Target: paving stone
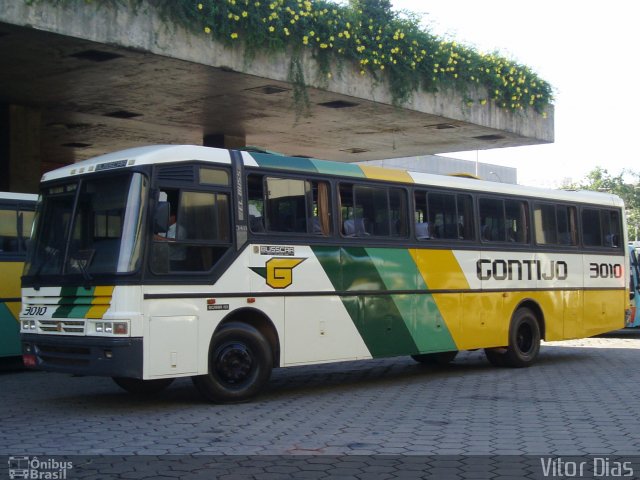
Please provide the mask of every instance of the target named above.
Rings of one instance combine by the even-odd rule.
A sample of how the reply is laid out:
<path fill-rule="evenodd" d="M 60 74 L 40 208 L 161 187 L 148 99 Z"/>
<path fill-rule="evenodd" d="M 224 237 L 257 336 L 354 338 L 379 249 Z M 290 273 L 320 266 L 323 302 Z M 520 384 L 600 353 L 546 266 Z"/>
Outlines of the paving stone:
<path fill-rule="evenodd" d="M 462 352 L 449 368 L 421 368 L 408 358 L 399 358 L 277 369 L 264 394 L 250 403 L 239 405 L 211 405 L 199 398 L 188 379 L 179 379 L 164 393 L 145 399 L 131 397 L 106 379 L 37 372 L 13 372 L 0 375 L 4 411 L 0 423 L 0 455 L 152 455 L 145 469 L 133 471 L 113 463 L 111 472 L 125 479 L 157 478 L 164 472 L 154 470 L 153 463 L 168 457 L 178 468 L 163 467 L 166 478 L 175 478 L 185 471 L 199 478 L 239 478 L 261 472 L 274 478 L 321 478 L 331 467 L 342 476 L 356 478 L 405 478 L 384 459 L 425 455 L 553 455 L 632 455 L 640 450 L 640 415 L 628 410 L 640 399 L 640 382 L 631 382 L 629 367 L 640 362 L 640 332 L 632 334 L 544 344 L 539 363 L 528 369 L 504 369 L 489 367 L 481 352 Z M 419 459 L 404 471 L 414 479 L 425 472 Z M 441 470 L 448 477 L 474 479 L 473 471 Z M 357 477 L 376 464 L 381 470 L 370 470 L 371 477 Z M 353 464 L 333 455 L 354 455 Z M 229 456 L 231 460 L 221 460 L 211 454 Z M 281 458 L 292 458 L 295 463 L 287 464 Z M 197 455 L 190 460 L 178 455 Z M 505 469 L 505 478 L 514 473 Z"/>

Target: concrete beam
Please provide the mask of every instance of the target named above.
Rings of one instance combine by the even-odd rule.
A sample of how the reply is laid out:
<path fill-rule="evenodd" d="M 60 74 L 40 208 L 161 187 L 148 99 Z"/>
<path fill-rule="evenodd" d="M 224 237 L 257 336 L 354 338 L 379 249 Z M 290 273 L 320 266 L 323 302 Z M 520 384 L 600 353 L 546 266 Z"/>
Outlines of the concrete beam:
<path fill-rule="evenodd" d="M 303 57 L 302 66 L 309 86 L 310 116 L 297 120 L 292 104 L 292 87 L 288 82 L 289 58 L 286 54 L 259 55 L 248 62 L 241 45 L 229 47 L 175 26 L 167 26 L 155 9 L 145 2 L 136 12 L 115 3 L 89 2 L 49 3 L 0 0 L 0 57 L 12 66 L 4 75 L 7 86 L 0 94 L 0 100 L 42 107 L 50 162 L 67 163 L 111 150 L 147 143 L 199 143 L 210 134 L 242 138 L 244 143 L 290 154 L 345 161 L 355 161 L 553 142 L 554 135 L 552 106 L 546 118 L 532 111 L 525 114 L 506 111 L 489 104 L 467 106 L 464 98 L 454 92 L 418 93 L 402 109 L 392 105 L 391 96 L 384 82 L 377 83 L 346 64 L 330 78 L 320 78 L 318 66 L 309 54 Z M 91 52 L 104 58 L 91 58 Z"/>

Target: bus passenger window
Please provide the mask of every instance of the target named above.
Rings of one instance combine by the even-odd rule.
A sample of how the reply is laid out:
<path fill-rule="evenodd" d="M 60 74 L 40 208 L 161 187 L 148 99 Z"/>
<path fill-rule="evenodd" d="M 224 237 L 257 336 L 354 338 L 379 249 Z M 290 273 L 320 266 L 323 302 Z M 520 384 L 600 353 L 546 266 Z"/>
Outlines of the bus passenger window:
<path fill-rule="evenodd" d="M 479 202 L 481 233 L 481 237 L 483 241 L 505 241 L 505 236 L 504 213 L 502 200 L 482 198 Z"/>
<path fill-rule="evenodd" d="M 456 204 L 457 208 L 458 238 L 462 240 L 472 240 L 475 238 L 474 229 L 474 224 L 473 201 L 471 196 L 467 194 L 458 194 Z"/>
<path fill-rule="evenodd" d="M 583 242 L 585 246 L 602 246 L 602 241 L 599 210 L 586 208 L 582 210 L 582 230 Z"/>
<path fill-rule="evenodd" d="M 556 209 L 555 205 L 547 204 L 536 204 L 534 208 L 534 215 L 535 237 L 536 243 L 542 245 L 552 244 L 557 244 L 557 234 L 556 213 Z"/>
<path fill-rule="evenodd" d="M 528 226 L 528 203 L 521 201 L 509 200 L 505 200 L 505 215 L 507 230 L 507 241 L 519 243 L 529 243 Z"/>
<path fill-rule="evenodd" d="M 558 205 L 556 209 L 558 232 L 558 243 L 561 245 L 569 245 L 573 246 L 577 245 L 577 215 L 575 207 Z"/>
<path fill-rule="evenodd" d="M 535 240 L 538 245 L 557 245 L 572 246 L 577 244 L 577 220 L 575 207 L 561 205 L 545 204 L 535 204 L 534 209 L 534 222 Z"/>
<path fill-rule="evenodd" d="M 618 248 L 620 245 L 620 238 L 621 230 L 620 217 L 618 211 L 609 211 L 601 210 L 601 222 L 603 230 L 604 245 L 605 247 Z"/>
<path fill-rule="evenodd" d="M 481 228 L 481 237 L 483 241 L 498 242 L 529 243 L 528 212 L 528 207 L 527 203 L 523 201 L 512 200 L 490 199 L 484 198 L 479 201 Z"/>
<path fill-rule="evenodd" d="M 340 184 L 340 209 L 343 235 L 349 237 L 369 236 L 388 237 L 406 237 L 408 233 L 408 225 L 407 218 L 408 214 L 406 193 L 403 189 L 373 186 Z"/>
<path fill-rule="evenodd" d="M 295 233 L 328 236 L 331 232 L 330 186 L 327 182 L 249 175 L 247 184 L 249 209 L 249 228 L 254 233 L 268 232 L 273 233 Z"/>
<path fill-rule="evenodd" d="M 11 253 L 9 254 L 17 253 L 19 250 L 18 234 L 17 227 L 18 225 L 16 208 L 2 208 L 0 211 L 0 253 Z"/>

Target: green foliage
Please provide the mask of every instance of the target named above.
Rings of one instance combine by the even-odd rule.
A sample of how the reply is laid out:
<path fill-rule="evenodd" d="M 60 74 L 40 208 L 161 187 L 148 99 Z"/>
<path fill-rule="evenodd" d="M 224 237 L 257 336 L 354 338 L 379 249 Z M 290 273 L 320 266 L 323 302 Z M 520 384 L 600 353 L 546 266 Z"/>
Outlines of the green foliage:
<path fill-rule="evenodd" d="M 612 193 L 622 198 L 624 202 L 627 216 L 629 235 L 630 240 L 637 240 L 640 233 L 640 173 L 629 170 L 624 170 L 617 175 L 610 174 L 607 169 L 598 166 L 587 174 L 583 182 L 576 186 L 580 189 Z"/>
<path fill-rule="evenodd" d="M 474 104 L 485 105 L 492 103 L 509 111 L 522 112 L 530 108 L 544 116 L 546 108 L 553 100 L 552 87 L 529 68 L 496 54 L 483 54 L 470 47 L 441 39 L 421 27 L 419 18 L 412 14 L 401 15 L 392 11 L 390 0 L 350 0 L 348 5 L 339 5 L 326 0 L 70 0 L 24 0 L 29 2 L 46 1 L 56 4 L 108 3 L 121 8 L 128 6 L 143 14 L 142 4 L 158 10 L 167 24 L 181 26 L 229 45 L 242 41 L 249 59 L 259 52 L 288 52 L 291 56 L 290 78 L 294 75 L 297 100 L 304 102 L 303 88 L 307 82 L 300 67 L 300 56 L 305 49 L 317 60 L 324 81 L 332 76 L 331 68 L 340 68 L 341 62 L 349 62 L 357 68 L 362 76 L 370 75 L 377 81 L 387 82 L 395 105 L 406 103 L 416 91 L 434 92 L 452 89 L 462 93 L 467 107 Z"/>

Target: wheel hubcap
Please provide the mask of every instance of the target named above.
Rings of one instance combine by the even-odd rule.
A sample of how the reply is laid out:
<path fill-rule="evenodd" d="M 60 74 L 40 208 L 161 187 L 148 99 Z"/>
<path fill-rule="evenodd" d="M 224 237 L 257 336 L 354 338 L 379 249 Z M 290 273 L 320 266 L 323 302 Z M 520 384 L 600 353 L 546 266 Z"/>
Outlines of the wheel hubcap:
<path fill-rule="evenodd" d="M 232 384 L 240 383 L 247 378 L 251 370 L 253 362 L 251 353 L 245 344 L 233 343 L 224 345 L 219 349 L 216 358 L 215 370 L 221 379 L 226 382 Z"/>
<path fill-rule="evenodd" d="M 531 326 L 527 324 L 522 324 L 518 330 L 517 337 L 517 345 L 519 349 L 522 353 L 529 354 L 533 347 L 533 338 Z"/>

